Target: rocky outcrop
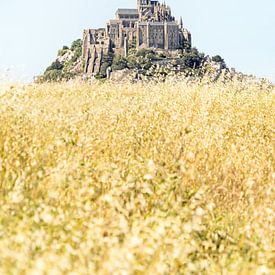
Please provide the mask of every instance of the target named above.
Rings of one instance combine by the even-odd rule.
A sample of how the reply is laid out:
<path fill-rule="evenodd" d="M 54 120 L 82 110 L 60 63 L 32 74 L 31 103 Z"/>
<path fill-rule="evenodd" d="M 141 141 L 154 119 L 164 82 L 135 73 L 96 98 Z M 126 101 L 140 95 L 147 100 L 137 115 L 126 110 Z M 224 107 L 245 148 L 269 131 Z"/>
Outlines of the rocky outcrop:
<path fill-rule="evenodd" d="M 35 82 L 46 82 L 53 81 L 68 80 L 73 78 L 78 77 L 83 73 L 83 62 L 81 54 L 82 52 L 82 42 L 80 39 L 73 42 L 71 48 L 65 46 L 59 51 L 56 59 L 46 70 L 43 75 L 38 77 Z"/>

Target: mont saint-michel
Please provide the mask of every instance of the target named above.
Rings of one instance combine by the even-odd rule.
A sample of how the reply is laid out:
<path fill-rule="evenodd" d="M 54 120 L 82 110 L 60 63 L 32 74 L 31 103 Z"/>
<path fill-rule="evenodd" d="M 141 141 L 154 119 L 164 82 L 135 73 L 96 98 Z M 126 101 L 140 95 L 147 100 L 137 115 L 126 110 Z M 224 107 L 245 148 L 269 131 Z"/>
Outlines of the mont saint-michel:
<path fill-rule="evenodd" d="M 64 46 L 58 53 L 57 59 L 48 67 L 43 75 L 37 79 L 40 81 L 65 80 L 76 78 L 84 79 L 92 81 L 96 79 L 110 79 L 116 81 L 124 80 L 128 81 L 151 80 L 165 80 L 171 77 L 175 80 L 190 77 L 193 79 L 201 79 L 205 77 L 214 81 L 221 78 L 230 79 L 235 75 L 235 70 L 230 71 L 227 67 L 222 57 L 218 55 L 211 57 L 199 51 L 193 46 L 191 33 L 185 26 L 182 17 L 176 19 L 172 12 L 170 6 L 162 2 L 154 0 L 136 0 L 136 7 L 132 8 L 118 8 L 115 12 L 114 19 L 107 20 L 106 25 L 97 29 L 91 28 L 83 30 L 83 37 L 73 42 L 71 47 Z M 92 22 L 90 27 L 97 22 Z"/>
<path fill-rule="evenodd" d="M 83 41 L 83 56 L 85 63 L 84 71 L 88 74 L 97 74 L 100 70 L 103 55 L 107 54 L 111 51 L 118 55 L 127 56 L 129 48 L 134 48 L 138 49 L 151 48 L 161 51 L 182 51 L 186 48 L 191 46 L 191 33 L 184 27 L 182 17 L 178 22 L 174 17 L 169 6 L 158 1 L 144 0 L 137 0 L 137 7 L 132 9 L 127 9 L 119 8 L 116 12 L 115 19 L 110 19 L 105 28 L 93 29 L 88 29 L 84 30 Z"/>
<path fill-rule="evenodd" d="M 220 274 L 275 275 L 275 203 L 274 137 L 275 97 L 275 85 L 265 80 L 244 74 L 228 67 L 231 62 L 228 54 L 236 55 L 235 60 L 242 57 L 235 50 L 248 52 L 257 65 L 257 58 L 263 58 L 275 23 L 270 25 L 271 31 L 261 33 L 261 40 L 256 27 L 262 23 L 260 7 L 274 1 L 206 1 L 163 0 L 157 1 L 115 0 L 51 0 L 43 1 L 27 1 L 0 1 L 0 25 L 2 42 L 0 46 L 0 275 L 20 274 L 41 275 L 163 275 L 194 274 L 211 275 Z M 55 58 L 42 76 L 32 83 L 8 83 L 1 86 L 1 70 L 6 53 L 19 62 L 24 54 L 30 65 L 33 61 L 43 64 L 43 55 Z M 196 43 L 211 53 L 219 51 L 228 59 L 228 66 L 220 55 L 210 56 L 194 47 Z M 256 2 L 260 2 L 256 14 L 249 14 L 249 10 Z M 174 4 L 178 16 L 177 20 L 168 5 Z M 259 44 L 258 57 L 249 50 Z M 254 40 L 244 41 L 249 34 L 249 30 L 253 32 Z M 1 51 L 3 44 L 8 44 L 9 53 Z M 2 19 L 9 4 L 10 14 Z M 237 15 L 241 15 L 244 25 L 240 24 Z M 122 9 L 123 3 L 134 9 Z M 45 9 L 49 2 L 53 5 L 50 10 Z M 44 24 L 42 33 L 39 19 Z M 61 46 L 56 56 L 53 51 Z M 28 15 L 26 5 L 32 10 Z M 224 20 L 229 29 L 223 27 Z M 245 30 L 243 37 L 237 36 Z M 25 20 L 31 23 L 23 26 Z M 271 53 L 268 57 L 272 63 Z"/>

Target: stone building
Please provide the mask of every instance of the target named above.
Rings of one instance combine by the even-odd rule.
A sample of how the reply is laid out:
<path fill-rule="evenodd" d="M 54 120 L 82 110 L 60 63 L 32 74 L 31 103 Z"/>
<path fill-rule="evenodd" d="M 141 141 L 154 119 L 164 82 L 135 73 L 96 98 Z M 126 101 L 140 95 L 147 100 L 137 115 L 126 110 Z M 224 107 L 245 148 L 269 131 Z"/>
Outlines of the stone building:
<path fill-rule="evenodd" d="M 128 49 L 134 47 L 138 49 L 145 48 L 153 48 L 160 51 L 167 51 L 171 52 L 185 49 L 186 45 L 191 45 L 191 34 L 183 25 L 182 18 L 179 23 L 172 15 L 170 7 L 157 1 L 147 0 L 137 0 L 137 9 L 118 9 L 115 15 L 115 19 L 110 20 L 107 24 L 105 28 L 84 30 L 83 39 L 83 57 L 85 61 L 85 73 L 90 74 L 95 74 L 99 72 L 102 61 L 103 55 L 107 54 L 111 51 L 120 55 L 127 56 Z"/>

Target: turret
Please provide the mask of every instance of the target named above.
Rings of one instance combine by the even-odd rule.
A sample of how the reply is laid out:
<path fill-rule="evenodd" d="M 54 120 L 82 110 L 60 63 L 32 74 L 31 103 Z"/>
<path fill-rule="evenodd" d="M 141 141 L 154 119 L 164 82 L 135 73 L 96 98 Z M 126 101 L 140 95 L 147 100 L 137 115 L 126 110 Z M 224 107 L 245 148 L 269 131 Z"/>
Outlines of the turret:
<path fill-rule="evenodd" d="M 183 29 L 183 20 L 181 16 L 180 19 L 180 28 Z"/>
<path fill-rule="evenodd" d="M 150 5 L 150 0 L 137 0 L 137 5 L 138 11 L 142 6 L 146 6 Z"/>
<path fill-rule="evenodd" d="M 137 0 L 137 6 L 139 14 L 139 19 L 142 20 L 147 21 L 148 19 L 152 17 L 152 11 L 151 0 Z"/>

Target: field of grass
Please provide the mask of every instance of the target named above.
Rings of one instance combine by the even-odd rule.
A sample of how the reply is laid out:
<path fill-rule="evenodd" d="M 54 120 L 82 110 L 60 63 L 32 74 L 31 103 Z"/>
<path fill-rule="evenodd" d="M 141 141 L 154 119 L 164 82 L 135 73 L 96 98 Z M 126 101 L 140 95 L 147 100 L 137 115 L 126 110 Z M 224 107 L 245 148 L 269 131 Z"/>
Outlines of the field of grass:
<path fill-rule="evenodd" d="M 274 238 L 275 210 L 274 202 L 275 198 L 274 187 L 275 177 L 274 142 L 275 94 L 273 89 L 266 90 L 258 85 L 241 86 L 237 84 L 202 86 L 188 86 L 183 83 L 173 84 L 96 84 L 90 85 L 72 83 L 19 86 L 0 91 L 0 274 L 200 274 L 275 274 Z"/>

